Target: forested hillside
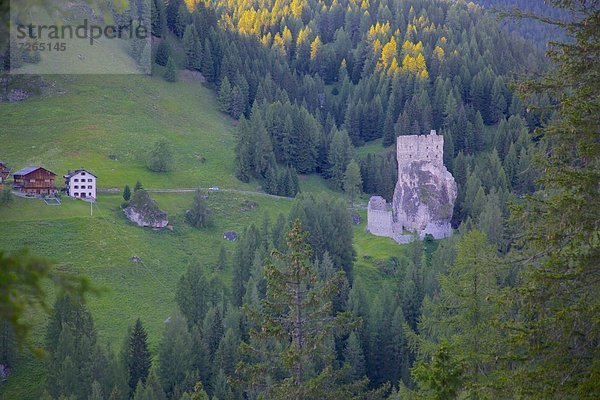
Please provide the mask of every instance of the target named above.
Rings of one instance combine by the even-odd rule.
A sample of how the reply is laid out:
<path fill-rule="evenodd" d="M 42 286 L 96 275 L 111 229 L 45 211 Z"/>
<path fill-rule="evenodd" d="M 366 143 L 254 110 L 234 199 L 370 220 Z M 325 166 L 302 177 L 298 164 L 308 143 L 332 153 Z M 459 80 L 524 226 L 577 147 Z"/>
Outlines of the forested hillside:
<path fill-rule="evenodd" d="M 578 22 L 567 26 L 571 42 L 553 48 L 546 57 L 531 43 L 502 28 L 482 6 L 464 1 L 418 0 L 167 1 L 152 0 L 152 28 L 157 44 L 152 56 L 168 83 L 178 79 L 177 68 L 198 71 L 214 92 L 221 111 L 237 120 L 234 175 L 243 182 L 260 181 L 265 192 L 296 198 L 287 210 L 247 226 L 239 235 L 231 258 L 222 250 L 216 263 L 197 260 L 186 266 L 172 293 L 176 306 L 163 324 L 163 335 L 152 349 L 144 320 L 132 319 L 122 344 L 106 349 L 99 340 L 92 315 L 78 297 L 58 297 L 45 332 L 45 399 L 333 399 L 596 398 L 600 379 L 598 344 L 599 174 L 598 101 L 598 8 L 585 1 L 555 1 L 554 5 L 580 10 L 569 17 Z M 429 237 L 381 253 L 380 247 L 357 253 L 357 234 L 353 184 L 365 193 L 391 197 L 397 178 L 394 143 L 398 135 L 426 134 L 434 128 L 445 137 L 444 161 L 459 186 L 453 219 L 455 235 L 437 242 Z M 325 178 L 332 191 L 346 191 L 350 203 L 329 191 L 319 195 L 300 193 L 299 177 L 314 174 Z M 377 283 L 356 272 L 357 265 L 373 258 Z M 204 200 L 199 192 L 190 211 L 207 216 Z M 7 322 L 0 337 L 6 344 L 17 341 Z M 0 362 L 16 355 L 5 351 Z M 132 12 L 146 12 L 137 2 Z"/>
<path fill-rule="evenodd" d="M 269 193 L 295 195 L 295 173 L 317 173 L 330 180 L 332 188 L 342 189 L 344 173 L 352 158 L 359 158 L 352 148 L 380 138 L 384 147 L 394 144 L 396 135 L 428 133 L 433 128 L 445 135 L 445 163 L 455 174 L 460 187 L 455 220 L 456 227 L 470 215 L 463 203 L 472 202 L 483 183 L 485 191 L 479 197 L 493 193 L 501 209 L 510 191 L 525 193 L 532 189 L 534 174 L 528 167 L 532 157 L 528 131 L 548 117 L 542 113 L 527 113 L 518 98 L 506 85 L 520 72 L 540 71 L 541 56 L 529 43 L 500 31 L 493 20 L 473 3 L 439 1 L 309 2 L 248 2 L 199 4 L 192 12 L 185 4 L 172 1 L 165 7 L 164 29 L 181 38 L 186 54 L 186 67 L 200 70 L 215 88 L 223 111 L 240 118 L 236 174 L 243 182 L 257 177 Z M 390 199 L 396 181 L 395 157 L 384 152 L 360 158 L 364 193 L 382 194 Z M 162 57 L 166 44 L 161 43 L 156 58 Z M 541 97 L 540 104 L 549 104 L 548 97 Z"/>
<path fill-rule="evenodd" d="M 565 21 L 572 17 L 563 9 L 553 6 L 550 2 L 542 0 L 478 0 L 477 3 L 492 11 L 497 12 L 499 17 L 517 13 L 530 14 L 541 16 L 554 20 Z M 560 26 L 547 24 L 535 19 L 503 19 L 500 25 L 507 28 L 510 31 L 516 31 L 524 37 L 541 47 L 546 47 L 549 41 L 564 40 L 566 37 L 566 32 Z"/>

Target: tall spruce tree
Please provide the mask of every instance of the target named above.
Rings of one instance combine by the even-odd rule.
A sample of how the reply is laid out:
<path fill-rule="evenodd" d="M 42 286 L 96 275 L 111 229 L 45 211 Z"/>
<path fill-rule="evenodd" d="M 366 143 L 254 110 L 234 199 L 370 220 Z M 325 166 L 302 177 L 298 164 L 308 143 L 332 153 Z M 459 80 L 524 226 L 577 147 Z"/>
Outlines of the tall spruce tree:
<path fill-rule="evenodd" d="M 230 114 L 231 110 L 232 96 L 232 89 L 228 77 L 224 77 L 224 78 L 221 82 L 219 89 L 218 95 L 219 109 L 222 113 Z"/>
<path fill-rule="evenodd" d="M 349 366 L 351 379 L 356 380 L 365 377 L 366 369 L 364 353 L 356 332 L 352 332 L 346 342 L 343 354 L 345 363 Z"/>
<path fill-rule="evenodd" d="M 59 297 L 55 304 L 53 314 L 49 322 L 46 332 L 46 349 L 49 353 L 48 376 L 47 385 L 49 393 L 54 397 L 67 396 L 74 396 L 79 399 L 86 398 L 91 391 L 94 380 L 101 380 L 100 375 L 105 371 L 93 367 L 105 358 L 97 344 L 97 335 L 91 315 L 79 299 L 67 296 Z"/>
<path fill-rule="evenodd" d="M 594 61 L 599 59 L 598 33 L 600 29 L 600 14 L 597 2 L 578 0 L 551 0 L 552 5 L 569 13 L 569 17 L 558 20 L 542 16 L 537 19 L 563 28 L 569 38 L 562 42 L 551 42 L 547 54 L 555 66 L 539 81 L 524 81 L 519 87 L 525 94 L 552 95 L 559 101 L 554 108 L 558 118 L 537 133 L 543 136 L 537 159 L 537 166 L 543 173 L 540 179 L 543 189 L 528 201 L 524 207 L 517 210 L 516 219 L 524 222 L 521 228 L 525 252 L 520 284 L 513 292 L 518 317 L 513 319 L 519 333 L 514 336 L 515 352 L 523 362 L 519 363 L 516 375 L 510 376 L 511 387 L 520 397 L 593 399 L 600 390 L 600 346 L 600 331 L 597 316 L 600 309 L 600 283 L 598 279 L 600 254 L 600 193 L 598 189 L 600 178 L 600 143 L 598 139 L 598 118 L 600 112 L 600 65 Z"/>
<path fill-rule="evenodd" d="M 125 185 L 123 192 L 123 198 L 125 201 L 129 201 L 131 197 L 131 191 L 129 185 Z"/>
<path fill-rule="evenodd" d="M 460 370 L 454 372 L 462 374 L 463 382 L 460 387 L 454 388 L 460 397 L 485 398 L 503 397 L 496 390 L 495 376 L 501 363 L 501 357 L 506 351 L 505 336 L 494 322 L 499 318 L 500 304 L 496 300 L 500 294 L 501 285 L 506 276 L 505 266 L 497 256 L 495 246 L 489 244 L 485 235 L 477 230 L 472 230 L 458 241 L 456 259 L 445 275 L 440 276 L 440 293 L 438 298 L 426 298 L 423 305 L 423 314 L 419 323 L 419 339 L 411 338 L 418 349 L 419 358 L 414 370 L 421 382 L 417 381 L 422 386 L 423 394 L 430 393 L 429 378 L 425 371 L 434 367 L 438 361 L 435 357 L 444 347 L 444 340 L 455 352 L 448 362 L 455 363 L 460 360 Z"/>
<path fill-rule="evenodd" d="M 160 42 L 157 49 L 155 57 L 155 61 L 158 65 L 165 66 L 166 66 L 168 61 L 171 56 L 171 50 L 170 46 L 168 42 L 164 37 Z"/>
<path fill-rule="evenodd" d="M 351 160 L 346 169 L 344 175 L 343 188 L 349 199 L 351 206 L 354 206 L 354 202 L 357 196 L 360 196 L 362 189 L 362 178 L 360 172 L 360 168 L 355 160 Z"/>
<path fill-rule="evenodd" d="M 162 0 L 152 0 L 151 9 L 151 31 L 153 36 L 162 38 L 165 35 L 167 27 L 165 7 Z"/>
<path fill-rule="evenodd" d="M 211 83 L 215 81 L 215 70 L 214 59 L 212 53 L 212 48 L 210 40 L 207 38 L 205 38 L 203 49 L 203 56 L 201 62 L 201 70 L 202 74 L 207 81 Z"/>
<path fill-rule="evenodd" d="M 178 390 L 194 384 L 189 380 L 193 360 L 192 353 L 192 339 L 185 319 L 179 311 L 175 311 L 165 326 L 163 337 L 158 349 L 159 355 L 159 364 L 158 373 L 162 385 L 169 399 Z"/>
<path fill-rule="evenodd" d="M 201 70 L 201 62 L 202 50 L 198 34 L 194 25 L 190 23 L 185 29 L 182 42 L 184 50 L 186 57 L 186 68 L 190 70 Z"/>
<path fill-rule="evenodd" d="M 150 352 L 148 348 L 148 340 L 147 333 L 139 317 L 131 330 L 128 345 L 128 355 L 127 357 L 128 363 L 127 367 L 128 371 L 128 381 L 131 392 L 135 390 L 138 383 L 139 382 L 145 383 L 148 376 L 152 361 Z"/>
<path fill-rule="evenodd" d="M 164 75 L 163 75 L 165 80 L 172 83 L 177 81 L 178 80 L 177 73 L 177 69 L 174 60 L 170 55 L 166 64 Z"/>
<path fill-rule="evenodd" d="M 185 217 L 186 220 L 189 224 L 198 229 L 208 227 L 211 223 L 211 211 L 206 204 L 205 195 L 199 188 L 195 193 L 193 203 L 191 208 L 186 212 Z"/>
<path fill-rule="evenodd" d="M 337 274 L 327 281 L 319 282 L 311 262 L 312 250 L 306 242 L 307 233 L 302 231 L 300 221 L 296 220 L 287 234 L 287 253 L 274 251 L 265 266 L 265 275 L 267 282 L 267 294 L 260 310 L 246 309 L 249 315 L 262 329 L 250 331 L 250 341 L 242 343 L 241 350 L 253 362 L 244 361 L 239 364 L 238 369 L 247 390 L 259 389 L 262 394 L 273 399 L 304 399 L 331 398 L 336 395 L 344 397 L 343 393 L 349 396 L 354 388 L 345 387 L 335 380 L 331 365 L 326 365 L 314 371 L 312 362 L 327 352 L 328 339 L 335 331 L 352 328 L 351 315 L 346 312 L 332 315 L 332 297 L 336 293 L 341 275 Z M 275 347 L 265 345 L 269 342 L 278 343 Z M 268 385 L 261 384 L 271 381 Z"/>
<path fill-rule="evenodd" d="M 335 188 L 341 189 L 343 186 L 344 173 L 352 157 L 352 145 L 349 137 L 345 130 L 339 131 L 335 129 L 330 143 L 329 150 L 328 159 L 330 166 L 329 175 Z"/>

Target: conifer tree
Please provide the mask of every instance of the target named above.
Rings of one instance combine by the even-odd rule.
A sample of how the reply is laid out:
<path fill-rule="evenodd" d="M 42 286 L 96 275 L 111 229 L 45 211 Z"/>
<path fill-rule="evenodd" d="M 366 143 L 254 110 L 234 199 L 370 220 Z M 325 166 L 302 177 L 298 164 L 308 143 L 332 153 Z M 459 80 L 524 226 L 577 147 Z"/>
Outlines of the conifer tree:
<path fill-rule="evenodd" d="M 244 99 L 244 97 L 239 86 L 235 85 L 232 89 L 231 94 L 231 99 L 230 114 L 233 118 L 237 119 L 241 116 L 244 111 L 246 105 Z"/>
<path fill-rule="evenodd" d="M 357 380 L 365 376 L 365 360 L 363 350 L 360 342 L 356 333 L 357 332 L 352 332 L 348 338 L 344 350 L 344 361 L 350 368 L 350 378 L 353 380 Z"/>
<path fill-rule="evenodd" d="M 362 178 L 360 172 L 360 168 L 357 162 L 353 158 L 348 165 L 344 174 L 344 178 L 343 185 L 344 191 L 348 196 L 351 204 L 353 207 L 355 198 L 361 194 L 362 190 Z"/>
<path fill-rule="evenodd" d="M 219 110 L 224 113 L 229 114 L 231 113 L 232 93 L 232 89 L 228 77 L 224 77 L 220 85 L 218 94 Z"/>
<path fill-rule="evenodd" d="M 442 339 L 433 351 L 430 364 L 417 364 L 413 370 L 413 375 L 418 385 L 420 390 L 419 394 L 433 400 L 444 400 L 457 398 L 464 381 L 463 374 L 463 367 L 455 354 L 457 349 L 452 348 L 445 339 Z M 402 385 L 397 399 L 416 397 L 415 394 L 409 391 Z M 394 397 L 389 400 L 396 400 Z"/>
<path fill-rule="evenodd" d="M 186 26 L 188 26 L 191 22 L 191 16 L 188 10 L 187 5 L 183 2 L 181 2 L 178 9 L 174 28 L 173 32 L 180 38 L 182 38 L 184 34 Z"/>
<path fill-rule="evenodd" d="M 146 390 L 144 385 L 140 380 L 137 384 L 133 393 L 132 399 L 135 400 L 143 400 L 147 398 L 147 395 Z"/>
<path fill-rule="evenodd" d="M 344 174 L 352 156 L 352 145 L 350 139 L 344 129 L 340 131 L 335 130 L 333 134 L 329 148 L 328 161 L 331 166 L 329 172 L 333 186 L 340 190 L 343 186 Z"/>
<path fill-rule="evenodd" d="M 131 330 L 129 339 L 127 360 L 129 361 L 127 366 L 129 379 L 128 381 L 130 389 L 134 391 L 138 382 L 146 383 L 145 382 L 148 376 L 151 364 L 151 356 L 148 348 L 147 333 L 139 317 Z"/>
<path fill-rule="evenodd" d="M 502 251 L 504 242 L 504 223 L 500 198 L 497 192 L 494 189 L 487 197 L 487 201 L 480 213 L 478 227 L 488 237 L 490 242 L 496 245 Z"/>
<path fill-rule="evenodd" d="M 287 169 L 287 173 L 289 177 L 290 185 L 290 189 L 287 195 L 289 197 L 295 197 L 300 191 L 299 180 L 298 175 L 295 168 L 293 167 L 288 167 Z"/>
<path fill-rule="evenodd" d="M 254 173 L 254 167 L 253 163 L 254 159 L 253 151 L 254 133 L 251 128 L 251 124 L 246 118 L 242 116 L 238 125 L 238 142 L 236 148 L 236 177 L 244 182 L 248 182 Z"/>
<path fill-rule="evenodd" d="M 205 38 L 203 49 L 203 56 L 201 62 L 201 70 L 202 74 L 207 81 L 212 83 L 215 79 L 215 72 L 214 59 L 212 53 L 212 49 L 211 44 L 208 38 Z"/>
<path fill-rule="evenodd" d="M 265 266 L 265 274 L 267 281 L 267 296 L 263 303 L 263 311 L 246 309 L 248 313 L 263 328 L 259 331 L 251 330 L 250 341 L 242 343 L 241 351 L 256 361 L 239 363 L 238 369 L 247 390 L 266 380 L 276 379 L 267 386 L 260 386 L 267 397 L 275 399 L 291 398 L 295 399 L 324 398 L 326 393 L 330 396 L 336 390 L 331 368 L 327 366 L 322 370 L 311 372 L 310 362 L 325 350 L 327 339 L 333 332 L 343 327 L 347 329 L 352 327 L 349 313 L 341 313 L 331 316 L 331 300 L 336 291 L 341 275 L 336 275 L 327 281 L 319 283 L 310 261 L 313 252 L 306 242 L 306 233 L 302 232 L 300 222 L 296 220 L 287 235 L 288 253 L 273 252 L 272 258 L 268 260 Z M 274 340 L 279 345 L 269 352 L 265 346 L 260 345 Z"/>
<path fill-rule="evenodd" d="M 433 368 L 437 360 L 433 357 L 440 348 L 436 344 L 446 339 L 448 345 L 457 352 L 449 357 L 453 364 L 461 360 L 461 368 L 453 371 L 447 371 L 453 375 L 463 375 L 464 383 L 459 387 L 453 387 L 451 391 L 457 391 L 460 397 L 501 397 L 495 390 L 493 377 L 501 354 L 506 351 L 506 342 L 497 326 L 489 323 L 498 315 L 500 304 L 493 299 L 500 294 L 500 285 L 506 273 L 494 247 L 487 242 L 486 235 L 477 230 L 472 230 L 458 241 L 456 259 L 446 275 L 440 277 L 440 294 L 438 298 L 431 299 L 427 298 L 423 306 L 423 315 L 419 324 L 420 340 L 418 340 L 419 360 L 414 371 L 418 374 L 426 375 L 426 370 Z M 450 390 L 449 386 L 439 390 Z M 430 389 L 426 383 L 424 390 Z M 424 377 L 427 383 L 429 378 Z"/>
<path fill-rule="evenodd" d="M 174 61 L 172 57 L 169 57 L 166 66 L 164 74 L 164 79 L 168 82 L 175 82 L 178 80 L 177 73 L 177 69 Z"/>
<path fill-rule="evenodd" d="M 266 172 L 264 181 L 263 188 L 266 193 L 277 195 L 280 193 L 279 182 L 279 174 L 277 170 L 276 166 L 270 165 Z"/>
<path fill-rule="evenodd" d="M 232 287 L 233 303 L 234 305 L 241 306 L 246 287 L 246 283 L 250 277 L 252 261 L 254 261 L 255 253 L 259 246 L 260 242 L 260 233 L 254 224 L 253 224 L 245 229 L 243 235 L 239 238 L 234 257 L 234 266 Z"/>
<path fill-rule="evenodd" d="M 73 395 L 79 398 L 85 398 L 91 391 L 93 381 L 101 379 L 98 375 L 104 371 L 95 370 L 94 363 L 104 356 L 96 344 L 97 336 L 92 317 L 81 301 L 68 296 L 64 296 L 59 298 L 55 304 L 53 314 L 48 325 L 46 333 L 46 349 L 50 356 L 50 362 L 48 366 L 48 390 L 52 396 L 57 397 L 61 395 L 69 396 Z"/>
<path fill-rule="evenodd" d="M 253 112 L 253 113 L 250 119 L 251 127 L 254 133 L 254 159 L 252 163 L 254 165 L 256 177 L 264 177 L 267 171 L 272 164 L 274 164 L 273 155 L 273 148 L 271 138 L 266 129 L 263 117 L 260 112 Z"/>
<path fill-rule="evenodd" d="M 198 34 L 194 25 L 190 23 L 185 29 L 182 42 L 184 50 L 186 57 L 186 68 L 190 70 L 201 70 L 201 54 L 202 50 L 199 39 Z"/>
<path fill-rule="evenodd" d="M 513 389 L 521 395 L 542 398 L 592 398 L 598 391 L 599 366 L 597 344 L 600 340 L 597 318 L 600 307 L 598 274 L 599 246 L 600 194 L 597 187 L 600 177 L 600 144 L 598 140 L 598 116 L 600 112 L 600 86 L 598 63 L 591 61 L 599 58 L 598 37 L 600 22 L 597 2 L 569 0 L 552 0 L 550 4 L 569 13 L 569 17 L 556 20 L 546 17 L 537 17 L 542 21 L 557 25 L 566 31 L 567 39 L 561 42 L 551 42 L 547 54 L 555 66 L 540 80 L 522 82 L 521 88 L 526 94 L 555 95 L 559 102 L 554 109 L 558 117 L 539 132 L 543 138 L 540 146 L 536 165 L 542 173 L 540 181 L 543 189 L 527 202 L 525 207 L 517 211 L 516 219 L 525 222 L 522 228 L 525 248 L 522 283 L 512 291 L 515 296 L 514 309 L 520 313 L 512 322 L 516 322 L 514 354 L 524 355 L 524 362 L 519 363 L 516 376 L 508 375 Z"/>
<path fill-rule="evenodd" d="M 125 201 L 129 201 L 131 197 L 131 191 L 129 185 L 125 185 L 123 192 L 123 198 Z"/>
<path fill-rule="evenodd" d="M 155 57 L 155 61 L 158 65 L 165 66 L 167 65 L 168 61 L 171 56 L 171 51 L 170 46 L 166 38 L 162 38 L 158 46 Z"/>
<path fill-rule="evenodd" d="M 195 193 L 195 194 L 192 206 L 186 213 L 185 216 L 187 222 L 194 227 L 198 229 L 208 227 L 211 223 L 211 211 L 206 204 L 205 197 L 204 193 L 199 189 Z"/>
<path fill-rule="evenodd" d="M 191 369 L 192 361 L 192 339 L 190 334 L 184 317 L 176 310 L 165 325 L 163 338 L 159 346 L 159 366 L 158 373 L 162 385 L 168 397 L 172 396 L 176 388 L 192 382 L 185 382 Z"/>
<path fill-rule="evenodd" d="M 287 221 L 284 215 L 280 213 L 272 230 L 273 245 L 276 250 L 283 251 L 285 246 L 285 229 Z"/>
<path fill-rule="evenodd" d="M 387 147 L 395 143 L 396 139 L 396 135 L 395 126 L 392 114 L 388 111 L 386 115 L 383 127 L 383 139 L 382 143 L 383 147 Z"/>
<path fill-rule="evenodd" d="M 91 391 L 90 396 L 89 394 L 88 400 L 102 400 L 104 399 L 101 386 L 99 382 L 95 380 L 92 384 Z"/>
<path fill-rule="evenodd" d="M 164 4 L 162 0 L 152 0 L 151 26 L 152 30 L 152 35 L 156 37 L 163 37 L 166 31 L 167 27 L 166 16 Z"/>
<path fill-rule="evenodd" d="M 215 267 L 216 271 L 225 271 L 227 267 L 227 254 L 224 246 L 221 246 L 217 263 Z"/>

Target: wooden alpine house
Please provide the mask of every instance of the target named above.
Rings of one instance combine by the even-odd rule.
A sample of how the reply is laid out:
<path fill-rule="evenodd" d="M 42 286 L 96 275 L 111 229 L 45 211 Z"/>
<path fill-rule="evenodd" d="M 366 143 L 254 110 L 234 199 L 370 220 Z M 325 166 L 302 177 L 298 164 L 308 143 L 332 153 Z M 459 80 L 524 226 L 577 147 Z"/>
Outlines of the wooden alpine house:
<path fill-rule="evenodd" d="M 14 173 L 13 176 L 14 181 L 13 186 L 13 190 L 32 196 L 49 196 L 57 193 L 57 189 L 55 186 L 55 180 L 56 174 L 42 167 L 33 166 L 24 168 Z"/>

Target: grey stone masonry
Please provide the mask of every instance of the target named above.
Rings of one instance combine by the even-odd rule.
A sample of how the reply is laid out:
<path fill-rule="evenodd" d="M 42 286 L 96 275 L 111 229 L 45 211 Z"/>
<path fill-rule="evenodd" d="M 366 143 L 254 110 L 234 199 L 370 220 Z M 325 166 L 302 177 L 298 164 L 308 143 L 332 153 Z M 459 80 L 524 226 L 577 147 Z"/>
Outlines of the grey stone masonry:
<path fill-rule="evenodd" d="M 368 219 L 367 228 L 373 235 L 390 237 L 400 243 L 406 243 L 418 236 L 422 240 L 427 233 L 438 239 L 452 235 L 450 223 L 457 194 L 457 187 L 453 177 L 443 164 L 443 149 L 444 143 L 443 136 L 437 135 L 433 129 L 429 135 L 418 135 L 398 136 L 397 143 L 398 179 L 396 185 L 390 211 L 386 200 L 379 196 L 372 196 L 368 205 Z"/>

